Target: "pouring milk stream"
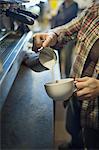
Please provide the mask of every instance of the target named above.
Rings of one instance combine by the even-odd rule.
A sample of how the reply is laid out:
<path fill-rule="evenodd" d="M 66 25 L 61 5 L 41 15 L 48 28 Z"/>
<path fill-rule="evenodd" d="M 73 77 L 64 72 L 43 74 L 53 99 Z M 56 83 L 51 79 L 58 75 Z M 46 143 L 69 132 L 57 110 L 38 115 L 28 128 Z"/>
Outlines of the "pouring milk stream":
<path fill-rule="evenodd" d="M 40 62 L 42 65 L 50 70 L 51 70 L 52 74 L 52 81 L 56 80 L 55 79 L 54 72 L 54 67 L 57 61 L 57 57 L 56 54 L 52 48 L 48 47 L 44 48 L 42 47 L 38 50 L 40 51 L 39 58 Z"/>

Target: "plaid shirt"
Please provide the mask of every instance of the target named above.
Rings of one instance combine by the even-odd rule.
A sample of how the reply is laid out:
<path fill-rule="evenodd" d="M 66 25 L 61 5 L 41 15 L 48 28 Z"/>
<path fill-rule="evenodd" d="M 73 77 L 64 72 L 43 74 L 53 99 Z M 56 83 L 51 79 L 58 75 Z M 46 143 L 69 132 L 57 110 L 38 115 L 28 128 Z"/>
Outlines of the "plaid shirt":
<path fill-rule="evenodd" d="M 93 3 L 92 5 L 81 13 L 81 15 L 76 18 L 69 23 L 63 26 L 51 30 L 58 34 L 58 41 L 56 45 L 56 48 L 60 48 L 70 40 L 77 38 L 77 42 L 75 48 L 77 53 L 76 58 L 74 64 L 72 68 L 71 75 L 75 77 L 81 77 L 84 66 L 89 53 L 93 45 L 99 38 L 99 4 L 97 4 Z M 91 127 L 96 129 L 99 128 L 99 110 L 98 101 L 99 103 L 98 97 L 94 100 L 83 100 L 82 104 L 81 113 L 81 120 L 82 126 L 86 126 Z M 97 77 L 99 74 L 99 59 L 98 57 L 98 61 L 94 69 L 93 77 L 97 78 Z"/>

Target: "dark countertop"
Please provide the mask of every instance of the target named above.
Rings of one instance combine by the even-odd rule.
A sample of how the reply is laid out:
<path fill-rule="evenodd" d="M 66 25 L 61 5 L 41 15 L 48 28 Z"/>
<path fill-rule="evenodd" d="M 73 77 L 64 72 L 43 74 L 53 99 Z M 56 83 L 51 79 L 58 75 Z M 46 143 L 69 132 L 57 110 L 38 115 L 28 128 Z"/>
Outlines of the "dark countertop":
<path fill-rule="evenodd" d="M 26 149 L 24 150 L 45 149 L 51 149 L 53 146 L 53 138 L 54 133 L 53 126 L 54 128 L 53 108 L 53 100 L 50 99 L 46 93 L 44 88 L 44 84 L 52 79 L 50 71 L 44 71 L 39 73 L 35 72 L 28 68 L 22 65 L 13 85 L 7 98 L 3 108 L 2 111 L 1 118 L 1 142 L 2 148 L 7 149 L 14 149 L 21 150 Z M 59 68 L 58 63 L 55 68 L 55 70 L 56 78 L 59 79 L 60 77 Z"/>

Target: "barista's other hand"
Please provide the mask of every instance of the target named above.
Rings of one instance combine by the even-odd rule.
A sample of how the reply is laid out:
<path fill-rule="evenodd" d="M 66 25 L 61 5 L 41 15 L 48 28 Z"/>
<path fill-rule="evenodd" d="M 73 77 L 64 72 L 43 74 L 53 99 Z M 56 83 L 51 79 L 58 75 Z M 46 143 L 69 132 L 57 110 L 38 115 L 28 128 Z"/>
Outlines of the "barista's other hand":
<path fill-rule="evenodd" d="M 47 47 L 54 46 L 56 44 L 57 40 L 57 36 L 54 32 L 50 32 L 48 33 L 37 33 L 33 35 L 33 51 L 37 52 L 39 48 L 43 47 Z"/>
<path fill-rule="evenodd" d="M 76 81 L 76 85 L 78 90 L 77 91 L 77 95 L 80 99 L 81 100 L 85 100 L 83 99 L 87 100 L 85 99 L 90 99 L 90 100 L 98 96 L 99 96 L 99 80 L 91 77 L 85 77 L 81 78 L 77 78 L 75 79 Z"/>

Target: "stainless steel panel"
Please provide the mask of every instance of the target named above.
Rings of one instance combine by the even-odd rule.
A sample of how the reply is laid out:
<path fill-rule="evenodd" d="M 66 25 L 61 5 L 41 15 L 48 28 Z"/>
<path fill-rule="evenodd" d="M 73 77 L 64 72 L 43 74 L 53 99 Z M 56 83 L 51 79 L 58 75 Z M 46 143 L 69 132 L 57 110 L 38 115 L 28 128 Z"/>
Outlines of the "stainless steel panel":
<path fill-rule="evenodd" d="M 26 46 L 28 42 L 32 35 L 32 34 L 31 30 L 30 32 L 23 35 L 19 41 L 17 41 L 15 45 L 11 44 L 13 45 L 12 48 L 13 49 L 6 49 L 6 54 L 2 55 L 4 57 L 0 57 L 5 59 L 1 61 L 3 61 L 3 70 L 0 74 L 0 111 L 2 107 L 8 94 L 11 87 L 13 83 L 18 71 L 20 67 L 20 65 L 23 59 L 25 52 L 24 54 L 24 50 L 25 50 L 27 46 Z"/>

